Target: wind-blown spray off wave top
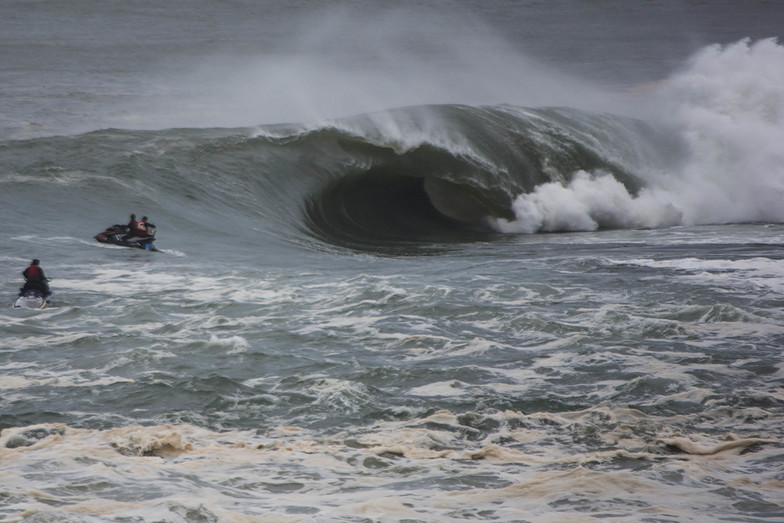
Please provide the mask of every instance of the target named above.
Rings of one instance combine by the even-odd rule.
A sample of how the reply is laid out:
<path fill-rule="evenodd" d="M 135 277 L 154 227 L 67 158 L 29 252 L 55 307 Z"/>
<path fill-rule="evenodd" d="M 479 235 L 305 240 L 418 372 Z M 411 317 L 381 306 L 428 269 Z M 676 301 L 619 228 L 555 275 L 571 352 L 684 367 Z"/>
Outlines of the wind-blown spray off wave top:
<path fill-rule="evenodd" d="M 598 114 L 566 108 L 532 109 L 510 106 L 478 107 L 456 106 L 411 107 L 342 120 L 303 133 L 279 137 L 272 143 L 322 151 L 329 160 L 321 165 L 325 181 L 308 198 L 304 212 L 310 233 L 329 242 L 361 248 L 380 241 L 405 242 L 465 240 L 489 231 L 523 233 L 668 226 L 672 225 L 784 220 L 780 202 L 784 193 L 784 161 L 780 146 L 784 137 L 784 65 L 784 49 L 772 39 L 752 44 L 746 40 L 725 48 L 711 47 L 694 57 L 686 69 L 659 87 L 646 102 L 658 108 L 660 117 L 642 120 L 605 113 Z"/>
<path fill-rule="evenodd" d="M 710 47 L 695 57 L 686 69 L 658 88 L 652 100 L 663 116 L 645 121 L 606 113 L 598 114 L 564 108 L 532 109 L 510 106 L 480 107 L 454 106 L 411 107 L 342 120 L 306 132 L 276 138 L 272 143 L 319 151 L 324 153 L 324 181 L 307 200 L 305 211 L 307 227 L 312 234 L 333 243 L 363 248 L 381 241 L 406 242 L 464 240 L 489 231 L 507 232 L 570 231 L 752 221 L 782 221 L 784 216 L 780 203 L 784 190 L 784 161 L 780 146 L 784 137 L 784 66 L 784 49 L 772 39 L 752 44 L 746 40 L 725 48 Z"/>

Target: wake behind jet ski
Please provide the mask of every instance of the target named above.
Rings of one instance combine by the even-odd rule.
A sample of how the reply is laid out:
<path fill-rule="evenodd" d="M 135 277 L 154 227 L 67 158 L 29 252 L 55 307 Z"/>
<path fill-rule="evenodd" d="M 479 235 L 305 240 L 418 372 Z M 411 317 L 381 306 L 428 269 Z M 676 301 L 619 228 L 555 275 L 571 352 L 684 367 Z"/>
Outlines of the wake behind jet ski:
<path fill-rule="evenodd" d="M 128 225 L 116 224 L 109 227 L 104 231 L 96 235 L 95 239 L 102 243 L 107 243 L 115 245 L 138 248 L 150 251 L 155 251 L 159 250 L 154 246 L 156 228 L 154 224 L 147 222 L 146 216 L 140 221 L 135 221 L 135 215 L 131 214 L 131 221 Z"/>

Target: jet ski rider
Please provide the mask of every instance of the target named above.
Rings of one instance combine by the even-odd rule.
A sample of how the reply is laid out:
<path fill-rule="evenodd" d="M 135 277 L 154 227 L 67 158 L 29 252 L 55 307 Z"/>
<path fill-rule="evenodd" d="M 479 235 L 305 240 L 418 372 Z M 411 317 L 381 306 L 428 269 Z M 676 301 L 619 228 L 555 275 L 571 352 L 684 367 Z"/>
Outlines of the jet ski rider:
<path fill-rule="evenodd" d="M 38 291 L 42 293 L 45 298 L 52 294 L 47 283 L 48 281 L 38 259 L 33 259 L 30 266 L 23 271 L 23 275 L 26 281 L 24 285 L 20 290 L 20 296 L 24 295 L 27 291 Z"/>
<path fill-rule="evenodd" d="M 126 240 L 135 236 L 144 237 L 148 236 L 146 224 L 147 217 L 146 216 L 140 221 L 136 221 L 136 214 L 130 214 L 130 221 L 128 225 L 128 234 L 122 238 Z"/>

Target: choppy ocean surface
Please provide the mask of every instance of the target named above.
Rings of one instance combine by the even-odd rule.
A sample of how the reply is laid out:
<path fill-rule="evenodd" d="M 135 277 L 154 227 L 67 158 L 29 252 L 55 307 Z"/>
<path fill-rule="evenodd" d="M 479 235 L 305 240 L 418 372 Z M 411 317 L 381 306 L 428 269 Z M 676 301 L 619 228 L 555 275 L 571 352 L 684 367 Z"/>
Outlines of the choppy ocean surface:
<path fill-rule="evenodd" d="M 421 2 L 391 6 L 384 2 L 116 2 L 4 1 L 0 9 L 0 283 L 6 305 L 0 314 L 0 520 L 21 522 L 576 521 L 782 521 L 784 512 L 784 46 L 778 40 L 784 6 L 774 2 Z M 100 244 L 92 237 L 135 211 L 157 225 L 157 253 Z M 45 311 L 11 308 L 25 266 L 39 257 L 55 294 Z"/>

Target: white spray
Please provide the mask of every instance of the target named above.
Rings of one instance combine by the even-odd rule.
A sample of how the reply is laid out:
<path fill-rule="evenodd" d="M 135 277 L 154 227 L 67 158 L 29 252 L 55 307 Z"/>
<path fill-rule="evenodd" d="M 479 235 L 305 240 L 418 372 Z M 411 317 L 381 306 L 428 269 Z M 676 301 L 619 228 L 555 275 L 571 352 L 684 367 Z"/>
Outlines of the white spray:
<path fill-rule="evenodd" d="M 690 150 L 691 160 L 672 189 L 674 202 L 684 211 L 686 223 L 722 223 L 742 221 L 784 221 L 784 91 L 784 48 L 771 38 L 754 43 L 743 41 L 726 47 L 710 46 L 693 58 L 688 68 L 670 80 L 663 94 L 673 103 L 672 114 Z"/>
<path fill-rule="evenodd" d="M 692 58 L 684 69 L 665 82 L 653 95 L 666 123 L 674 127 L 688 149 L 688 158 L 676 172 L 663 172 L 647 180 L 651 185 L 635 196 L 630 195 L 621 184 L 605 173 L 578 173 L 568 185 L 551 183 L 540 186 L 530 193 L 520 195 L 514 203 L 515 221 L 497 220 L 492 223 L 501 232 L 573 231 L 594 230 L 600 227 L 658 227 L 679 224 L 699 224 L 761 221 L 784 222 L 784 48 L 773 39 L 753 43 L 746 40 L 724 47 L 716 45 L 706 48 Z"/>

